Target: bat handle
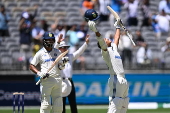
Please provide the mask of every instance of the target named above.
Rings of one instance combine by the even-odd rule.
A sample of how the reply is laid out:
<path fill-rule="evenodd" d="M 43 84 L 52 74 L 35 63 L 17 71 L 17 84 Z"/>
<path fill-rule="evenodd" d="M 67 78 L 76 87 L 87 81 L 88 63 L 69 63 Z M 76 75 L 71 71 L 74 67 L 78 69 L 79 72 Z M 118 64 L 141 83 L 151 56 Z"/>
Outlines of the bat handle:
<path fill-rule="evenodd" d="M 36 85 L 37 85 L 41 82 L 41 78 L 37 81 Z"/>

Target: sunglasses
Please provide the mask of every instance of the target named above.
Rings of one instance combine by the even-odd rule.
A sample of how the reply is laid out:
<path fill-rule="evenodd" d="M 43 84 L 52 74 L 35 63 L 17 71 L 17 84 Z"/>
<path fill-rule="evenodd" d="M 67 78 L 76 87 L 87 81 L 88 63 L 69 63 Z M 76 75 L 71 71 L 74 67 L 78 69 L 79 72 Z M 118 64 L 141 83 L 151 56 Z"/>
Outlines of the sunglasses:
<path fill-rule="evenodd" d="M 68 49 L 68 47 L 67 47 L 61 47 L 59 48 Z"/>

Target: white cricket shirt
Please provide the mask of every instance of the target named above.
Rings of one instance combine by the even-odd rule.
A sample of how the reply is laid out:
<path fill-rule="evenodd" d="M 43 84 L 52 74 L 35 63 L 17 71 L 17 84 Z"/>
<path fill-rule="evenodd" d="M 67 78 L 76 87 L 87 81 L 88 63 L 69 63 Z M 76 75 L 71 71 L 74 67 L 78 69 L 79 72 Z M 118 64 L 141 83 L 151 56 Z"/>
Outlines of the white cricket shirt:
<path fill-rule="evenodd" d="M 65 64 L 65 68 L 64 69 L 59 72 L 61 72 L 61 76 L 65 78 L 72 78 L 72 72 L 73 68 L 72 70 L 73 62 L 73 61 L 77 59 L 85 50 L 87 47 L 86 41 L 79 49 L 72 54 L 68 54 L 67 56 L 69 57 L 69 62 Z"/>
<path fill-rule="evenodd" d="M 58 49 L 53 48 L 52 51 L 48 52 L 44 47 L 38 51 L 33 58 L 31 62 L 32 65 L 37 66 L 35 65 L 40 64 L 41 68 L 42 73 L 43 72 L 47 72 L 47 71 L 51 66 L 55 60 L 61 53 Z M 60 71 L 58 67 L 58 62 L 51 70 L 50 72 L 49 70 L 49 74 L 54 76 L 55 75 L 59 75 Z"/>
<path fill-rule="evenodd" d="M 114 76 L 116 74 L 117 76 L 124 77 L 124 70 L 121 57 L 117 50 L 117 48 L 116 44 L 112 43 L 111 42 L 111 47 L 107 47 L 107 51 L 102 50 L 102 56 L 104 60 L 109 68 L 110 74 L 110 76 Z"/>

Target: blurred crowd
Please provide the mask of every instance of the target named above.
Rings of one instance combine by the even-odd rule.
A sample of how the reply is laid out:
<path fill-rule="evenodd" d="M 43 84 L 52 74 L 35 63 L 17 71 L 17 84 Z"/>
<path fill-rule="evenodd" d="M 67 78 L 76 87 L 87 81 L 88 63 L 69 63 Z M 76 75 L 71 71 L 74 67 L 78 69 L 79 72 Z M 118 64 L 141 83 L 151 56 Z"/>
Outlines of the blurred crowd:
<path fill-rule="evenodd" d="M 119 49 L 121 52 L 122 60 L 126 69 L 133 69 L 133 60 L 135 59 L 134 65 L 139 68 L 150 69 L 154 67 L 158 69 L 165 69 L 167 63 L 164 57 L 170 57 L 170 54 L 166 54 L 170 49 L 170 36 L 169 32 L 170 12 L 170 0 L 161 0 L 156 2 L 149 0 L 76 0 L 79 4 L 79 15 L 84 16 L 84 12 L 88 9 L 95 9 L 100 16 L 99 24 L 103 22 L 108 22 L 110 26 L 108 27 L 113 28 L 114 18 L 107 8 L 108 5 L 112 7 L 121 17 L 123 16 L 122 20 L 125 25 L 132 35 L 133 39 L 136 43 L 136 47 L 133 46 L 130 41 L 125 32 L 122 30 L 121 40 L 119 45 Z M 82 20 L 80 24 L 72 23 L 67 25 L 67 20 L 64 19 L 64 17 L 56 17 L 53 22 L 49 24 L 48 20 L 42 17 L 36 17 L 39 16 L 38 11 L 40 6 L 37 4 L 35 4 L 31 13 L 25 8 L 20 15 L 20 18 L 18 22 L 18 26 L 16 28 L 19 32 L 19 37 L 18 43 L 20 48 L 18 57 L 18 61 L 24 62 L 22 70 L 27 70 L 29 62 L 32 57 L 38 50 L 42 48 L 42 37 L 45 31 L 50 31 L 54 33 L 57 41 L 60 34 L 62 34 L 65 41 L 70 45 L 69 52 L 72 53 L 74 52 L 84 43 L 86 35 L 89 33 L 86 21 Z M 10 20 L 10 16 L 6 10 L 9 8 L 4 5 L 2 1 L 0 8 L 0 45 L 1 49 L 4 45 L 3 44 L 7 38 L 14 38 L 10 35 L 8 23 Z M 145 37 L 148 29 L 152 31 L 155 37 L 152 41 L 156 44 L 155 48 L 150 48 L 150 43 L 148 43 L 148 37 Z M 81 65 L 76 67 L 81 70 L 85 70 L 86 66 L 85 67 L 86 57 L 82 55 L 74 64 Z M 102 35 L 108 38 L 113 38 L 114 34 L 114 29 L 113 31 L 109 31 Z M 165 40 L 160 38 L 167 36 Z M 1 65 L 3 65 L 3 62 L 1 58 Z M 125 15 L 121 14 L 125 11 Z M 130 29 L 134 27 L 136 29 Z M 156 49 L 156 55 L 154 53 Z M 142 29 L 146 29 L 145 31 Z"/>

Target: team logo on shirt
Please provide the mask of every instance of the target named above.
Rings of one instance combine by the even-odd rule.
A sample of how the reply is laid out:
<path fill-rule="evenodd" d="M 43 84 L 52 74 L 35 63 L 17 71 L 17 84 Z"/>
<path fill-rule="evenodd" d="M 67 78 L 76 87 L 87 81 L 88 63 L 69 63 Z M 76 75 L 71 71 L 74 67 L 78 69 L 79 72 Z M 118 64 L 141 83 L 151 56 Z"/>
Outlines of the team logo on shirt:
<path fill-rule="evenodd" d="M 57 56 L 57 53 L 54 53 L 54 56 Z"/>

